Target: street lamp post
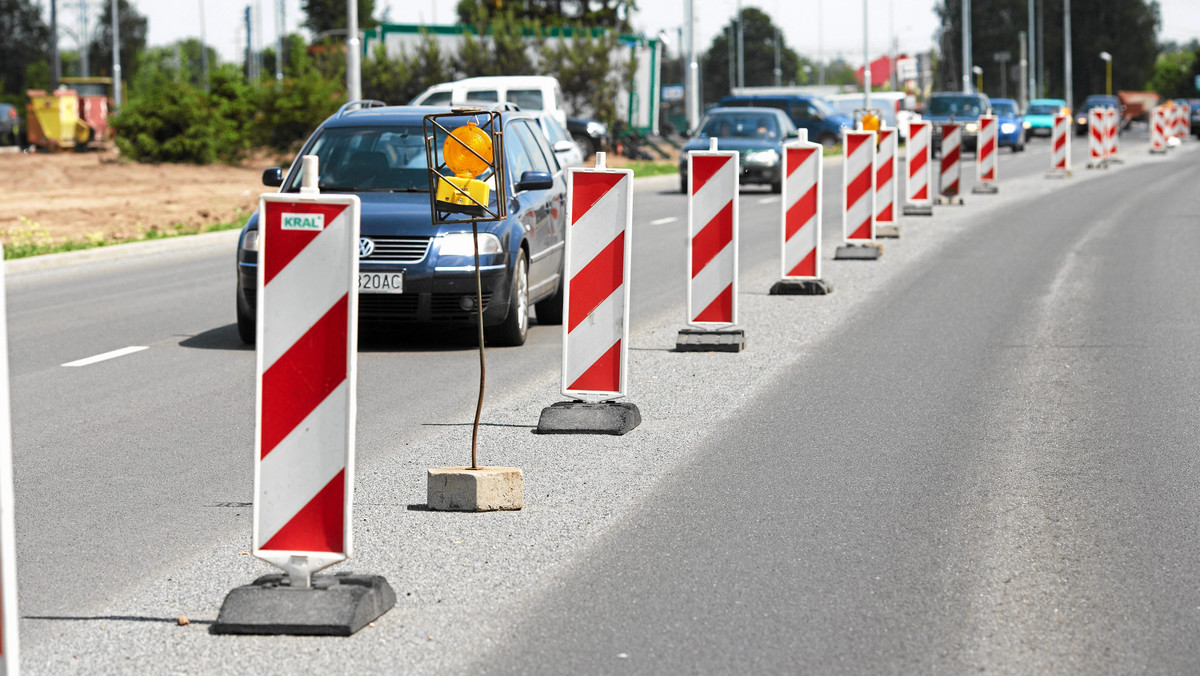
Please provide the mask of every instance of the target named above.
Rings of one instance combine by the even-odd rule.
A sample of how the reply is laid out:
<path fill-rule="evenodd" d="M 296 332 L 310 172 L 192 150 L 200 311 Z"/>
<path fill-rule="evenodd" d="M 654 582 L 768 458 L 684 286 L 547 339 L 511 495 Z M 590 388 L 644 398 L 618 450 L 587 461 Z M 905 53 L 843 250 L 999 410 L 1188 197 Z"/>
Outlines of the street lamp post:
<path fill-rule="evenodd" d="M 1106 62 L 1106 95 L 1111 96 L 1112 94 L 1112 58 L 1111 54 L 1103 50 L 1099 55 L 1102 60 Z"/>
<path fill-rule="evenodd" d="M 982 67 L 978 66 L 973 66 L 971 70 L 976 77 L 976 92 L 983 92 L 983 71 Z"/>
<path fill-rule="evenodd" d="M 347 96 L 347 101 L 356 101 L 361 100 L 360 41 L 358 27 L 358 9 L 356 0 L 347 0 L 347 19 L 348 17 L 346 64 L 347 70 L 346 74 Z"/>

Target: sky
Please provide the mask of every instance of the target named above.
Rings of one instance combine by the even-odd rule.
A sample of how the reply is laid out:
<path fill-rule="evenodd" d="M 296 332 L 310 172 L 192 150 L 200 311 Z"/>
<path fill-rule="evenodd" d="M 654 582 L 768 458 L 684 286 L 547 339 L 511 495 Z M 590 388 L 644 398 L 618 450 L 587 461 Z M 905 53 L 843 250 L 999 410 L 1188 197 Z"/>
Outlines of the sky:
<path fill-rule="evenodd" d="M 244 11 L 248 4 L 262 12 L 264 44 L 271 45 L 276 35 L 274 14 L 279 0 L 129 0 L 149 21 L 149 45 L 167 45 L 181 38 L 200 37 L 202 7 L 207 42 L 220 53 L 222 60 L 240 62 L 245 41 Z M 826 61 L 840 56 L 856 66 L 862 64 L 862 4 L 833 0 L 742 0 L 745 6 L 755 6 L 767 13 L 784 30 L 786 43 L 799 53 L 815 59 L 820 51 Z M 931 48 L 938 22 L 933 10 L 934 0 L 865 0 L 869 5 L 868 36 L 872 59 L 887 52 L 893 27 L 900 53 L 910 53 Z M 454 24 L 456 0 L 375 0 L 377 18 L 390 17 L 392 22 Z M 639 0 L 640 9 L 633 18 L 634 28 L 653 36 L 662 30 L 666 35 L 670 54 L 679 49 L 678 32 L 684 21 L 684 0 Z M 1159 0 L 1163 21 L 1159 39 L 1183 42 L 1200 36 L 1200 3 L 1196 0 Z M 698 55 L 708 49 L 714 37 L 735 15 L 739 0 L 694 0 L 697 20 L 695 44 Z M 303 17 L 299 0 L 283 0 L 287 32 L 296 32 Z M 79 1 L 59 0 L 59 22 L 65 26 L 77 26 Z M 91 22 L 97 22 L 104 0 L 84 0 L 91 8 Z M 72 38 L 62 38 L 65 48 L 74 47 Z M 49 1 L 39 0 L 48 16 Z M 818 22 L 818 6 L 823 20 Z"/>

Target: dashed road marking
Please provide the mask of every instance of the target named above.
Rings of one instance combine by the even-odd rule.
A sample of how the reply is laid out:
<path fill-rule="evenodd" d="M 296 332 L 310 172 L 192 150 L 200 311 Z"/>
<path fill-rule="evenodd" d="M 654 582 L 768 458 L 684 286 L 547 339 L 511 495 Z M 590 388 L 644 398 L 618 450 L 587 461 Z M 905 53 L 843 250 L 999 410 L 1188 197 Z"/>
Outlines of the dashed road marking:
<path fill-rule="evenodd" d="M 148 349 L 148 346 L 131 346 L 119 349 L 78 360 L 62 364 L 63 367 L 81 367 L 143 351 Z"/>

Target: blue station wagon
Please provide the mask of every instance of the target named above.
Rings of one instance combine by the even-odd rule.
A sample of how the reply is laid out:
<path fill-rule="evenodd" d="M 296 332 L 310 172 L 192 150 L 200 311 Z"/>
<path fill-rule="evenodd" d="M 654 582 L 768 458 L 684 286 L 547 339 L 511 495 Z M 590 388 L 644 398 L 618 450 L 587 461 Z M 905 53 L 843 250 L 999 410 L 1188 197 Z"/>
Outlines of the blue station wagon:
<path fill-rule="evenodd" d="M 280 167 L 264 171 L 263 182 L 284 192 L 300 192 L 300 156 L 312 154 L 319 158 L 319 186 L 322 193 L 353 193 L 361 199 L 359 324 L 378 325 L 388 330 L 407 331 L 414 325 L 474 325 L 477 313 L 473 240 L 469 224 L 432 225 L 428 175 L 422 123 L 425 115 L 450 109 L 423 107 L 389 107 L 379 102 L 355 102 L 346 105 L 311 134 L 285 177 Z M 540 324 L 561 324 L 566 200 L 565 176 L 534 115 L 505 108 L 502 114 L 506 156 L 502 195 L 493 187 L 490 200 L 509 199 L 507 219 L 478 224 L 484 323 L 488 344 L 517 345 L 525 343 L 532 304 Z M 237 254 L 236 316 L 239 335 L 245 343 L 254 343 L 258 216 L 255 212 L 241 232 Z"/>

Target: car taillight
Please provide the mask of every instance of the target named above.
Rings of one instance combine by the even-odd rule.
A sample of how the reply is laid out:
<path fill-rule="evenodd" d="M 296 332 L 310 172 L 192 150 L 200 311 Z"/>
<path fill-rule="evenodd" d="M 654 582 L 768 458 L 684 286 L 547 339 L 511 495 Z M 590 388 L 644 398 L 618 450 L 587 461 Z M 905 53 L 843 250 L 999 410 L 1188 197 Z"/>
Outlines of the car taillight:
<path fill-rule="evenodd" d="M 12 118 L 16 118 L 17 116 L 17 112 L 15 107 L 11 107 L 10 109 L 9 107 L 9 117 Z"/>

